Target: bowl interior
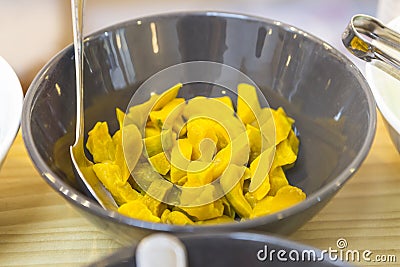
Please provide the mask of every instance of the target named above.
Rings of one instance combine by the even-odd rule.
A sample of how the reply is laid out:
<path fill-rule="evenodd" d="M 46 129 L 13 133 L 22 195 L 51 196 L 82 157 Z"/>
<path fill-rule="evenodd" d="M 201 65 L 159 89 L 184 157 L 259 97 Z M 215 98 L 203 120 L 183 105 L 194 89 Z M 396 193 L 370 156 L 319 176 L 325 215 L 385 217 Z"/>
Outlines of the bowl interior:
<path fill-rule="evenodd" d="M 250 77 L 260 88 L 273 108 L 283 106 L 289 115 L 296 120 L 295 124 L 300 136 L 300 150 L 297 164 L 286 174 L 291 183 L 301 188 L 310 196 L 318 200 L 337 190 L 354 172 L 368 152 L 375 129 L 375 113 L 367 84 L 353 64 L 327 44 L 293 27 L 269 20 L 251 18 L 240 15 L 208 13 L 172 14 L 135 20 L 117 25 L 91 35 L 85 41 L 85 128 L 90 130 L 97 121 L 108 121 L 111 130 L 116 130 L 115 107 L 124 110 L 137 87 L 153 74 L 165 68 L 179 63 L 199 60 L 223 63 L 241 71 Z M 75 85 L 73 49 L 68 47 L 51 60 L 33 82 L 28 92 L 23 123 L 24 137 L 30 154 L 38 169 L 43 173 L 50 173 L 65 185 L 69 185 L 82 192 L 73 175 L 68 149 L 73 142 L 75 109 Z"/>
<path fill-rule="evenodd" d="M 7 153 L 16 135 L 19 128 L 21 117 L 23 102 L 23 94 L 20 82 L 12 67 L 8 64 L 4 58 L 0 57 L 0 165 Z"/>

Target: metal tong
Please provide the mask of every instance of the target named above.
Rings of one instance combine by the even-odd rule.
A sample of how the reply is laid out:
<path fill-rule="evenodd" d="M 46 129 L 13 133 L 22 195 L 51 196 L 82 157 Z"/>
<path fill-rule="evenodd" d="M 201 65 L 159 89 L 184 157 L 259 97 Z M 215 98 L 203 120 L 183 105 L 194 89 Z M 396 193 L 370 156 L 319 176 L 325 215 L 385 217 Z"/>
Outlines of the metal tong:
<path fill-rule="evenodd" d="M 374 65 L 399 80 L 400 80 L 400 34 L 384 25 L 382 22 L 375 18 L 367 15 L 358 14 L 352 17 L 350 22 L 343 33 L 342 38 L 343 43 L 350 52 L 359 58 Z"/>

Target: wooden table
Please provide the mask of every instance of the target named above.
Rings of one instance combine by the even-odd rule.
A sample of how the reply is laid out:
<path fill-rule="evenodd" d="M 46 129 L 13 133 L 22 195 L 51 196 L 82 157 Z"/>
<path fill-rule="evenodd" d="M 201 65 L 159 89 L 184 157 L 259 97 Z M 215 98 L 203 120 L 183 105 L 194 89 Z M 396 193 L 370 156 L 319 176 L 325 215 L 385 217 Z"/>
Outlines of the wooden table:
<path fill-rule="evenodd" d="M 111 253 L 121 246 L 88 222 L 71 208 L 61 197 L 48 186 L 36 171 L 31 162 L 24 147 L 21 134 L 19 133 L 0 172 L 0 266 L 77 266 L 92 262 Z M 371 251 L 371 259 L 380 255 L 392 260 L 396 256 L 396 264 L 359 261 L 354 264 L 365 266 L 400 266 L 400 157 L 391 142 L 379 116 L 376 137 L 369 155 L 357 173 L 321 212 L 289 238 L 324 250 L 337 249 L 337 239 L 344 238 L 349 246 L 345 250 Z"/>

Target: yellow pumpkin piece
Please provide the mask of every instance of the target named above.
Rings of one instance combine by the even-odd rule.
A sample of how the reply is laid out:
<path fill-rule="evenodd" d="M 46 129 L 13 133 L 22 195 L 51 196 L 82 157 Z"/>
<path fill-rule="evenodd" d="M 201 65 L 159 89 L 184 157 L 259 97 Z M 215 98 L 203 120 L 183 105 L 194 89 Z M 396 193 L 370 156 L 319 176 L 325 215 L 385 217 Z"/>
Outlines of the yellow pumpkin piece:
<path fill-rule="evenodd" d="M 128 217 L 129 217 L 140 220 L 157 223 L 161 222 L 160 218 L 156 216 L 153 215 L 153 214 L 147 206 L 139 200 L 134 200 L 136 201 L 131 201 L 122 205 L 118 208 L 118 212 Z"/>
<path fill-rule="evenodd" d="M 227 167 L 230 162 L 231 158 L 231 146 L 229 145 L 219 151 L 215 156 L 212 165 L 213 163 L 212 168 L 213 178 L 215 179 L 221 176 Z"/>
<path fill-rule="evenodd" d="M 121 173 L 122 181 L 127 182 L 130 176 L 130 171 L 128 167 L 127 160 L 131 160 L 130 162 L 132 170 L 135 167 L 138 156 L 142 153 L 141 151 L 143 148 L 143 144 L 139 136 L 137 136 L 138 140 L 131 142 L 126 141 L 124 145 L 128 146 L 132 145 L 134 148 L 127 158 L 125 154 L 122 142 L 122 131 L 121 129 L 116 132 L 112 138 L 116 148 L 115 155 L 115 160 L 113 163 L 119 166 Z M 133 126 L 137 129 L 136 125 L 131 124 L 126 126 L 125 129 L 129 128 Z M 133 139 L 134 137 L 132 134 L 131 136 Z"/>
<path fill-rule="evenodd" d="M 250 151 L 249 162 L 250 163 L 261 154 L 262 142 L 260 129 L 249 124 L 247 124 L 246 127 L 246 133 L 248 137 L 250 147 Z"/>
<path fill-rule="evenodd" d="M 248 191 L 249 193 L 249 187 L 251 179 L 246 179 L 248 180 L 244 180 L 243 185 L 243 192 L 244 196 Z"/>
<path fill-rule="evenodd" d="M 130 172 L 125 160 L 125 157 L 123 149 L 122 144 L 117 144 L 116 147 L 116 151 L 114 164 L 116 165 L 120 168 L 121 174 L 122 182 L 126 183 L 128 180 L 130 176 Z"/>
<path fill-rule="evenodd" d="M 161 141 L 161 133 L 158 135 L 147 137 L 143 139 L 144 141 L 146 152 L 148 157 L 151 157 L 160 153 L 163 152 L 163 147 Z"/>
<path fill-rule="evenodd" d="M 291 164 L 295 162 L 297 158 L 297 156 L 292 149 L 292 147 L 288 139 L 285 139 L 277 145 L 274 160 L 271 168 L 273 169 L 277 167 L 278 166 L 283 166 Z"/>
<path fill-rule="evenodd" d="M 188 179 L 186 175 L 184 176 L 174 183 L 177 185 L 182 186 L 183 186 L 187 183 Z"/>
<path fill-rule="evenodd" d="M 125 114 L 121 109 L 117 108 L 116 109 L 116 115 L 119 126 L 119 129 L 122 129 L 124 125 Z"/>
<path fill-rule="evenodd" d="M 249 192 L 258 200 L 263 199 L 268 193 L 270 189 L 269 176 L 268 174 L 270 169 L 270 163 L 273 157 L 273 149 L 267 149 L 260 154 L 250 165 L 251 177 L 252 177 L 250 183 L 249 188 Z"/>
<path fill-rule="evenodd" d="M 156 111 L 161 109 L 169 103 L 174 99 L 176 98 L 182 86 L 182 83 L 179 83 L 175 85 L 168 89 L 158 97 L 152 109 Z"/>
<path fill-rule="evenodd" d="M 253 208 L 250 218 L 254 218 L 266 215 L 273 213 L 272 211 L 274 203 L 274 196 L 266 196 L 263 200 L 256 202 L 254 207 Z"/>
<path fill-rule="evenodd" d="M 236 222 L 233 218 L 225 215 L 222 215 L 222 216 L 212 219 L 201 221 L 196 222 L 196 224 L 202 225 L 215 224 L 229 223 Z"/>
<path fill-rule="evenodd" d="M 268 196 L 264 199 L 257 203 L 253 209 L 252 218 L 274 213 L 290 207 L 304 200 L 306 197 L 305 193 L 299 188 L 289 185 L 287 185 L 280 188 L 274 197 L 272 196 Z"/>
<path fill-rule="evenodd" d="M 132 177 L 136 179 L 138 183 L 138 191 L 144 193 L 144 190 L 149 188 L 152 183 L 160 179 L 160 174 L 156 172 L 149 162 L 139 162 L 131 172 Z"/>
<path fill-rule="evenodd" d="M 273 109 L 269 108 L 262 108 L 259 115 L 257 116 L 257 120 L 253 121 L 250 125 L 260 130 L 262 137 L 261 142 L 262 140 L 261 150 L 264 150 L 269 147 L 276 146 L 276 122 L 275 124 L 273 113 L 272 114 Z"/>
<path fill-rule="evenodd" d="M 223 215 L 224 207 L 224 206 L 221 200 L 220 199 L 205 205 L 193 207 L 181 207 L 182 210 L 192 217 L 196 218 L 198 220 L 206 220 L 215 218 L 219 217 Z"/>
<path fill-rule="evenodd" d="M 167 214 L 166 222 L 170 224 L 183 225 L 193 225 L 194 223 L 190 218 L 183 213 L 179 211 L 173 211 Z"/>
<path fill-rule="evenodd" d="M 145 128 L 149 127 L 150 129 L 150 127 L 155 128 L 157 128 L 161 131 L 162 130 L 158 125 L 153 123 L 154 122 L 149 119 L 146 121 Z M 144 137 L 146 137 L 145 135 Z"/>
<path fill-rule="evenodd" d="M 144 138 L 144 142 L 146 150 L 148 157 L 151 157 L 162 152 L 167 150 L 171 148 L 173 143 L 173 138 L 172 131 L 170 130 L 167 130 L 163 131 L 158 135 L 153 136 Z"/>
<path fill-rule="evenodd" d="M 215 179 L 222 175 L 224 171 L 225 171 L 229 164 L 232 164 L 240 166 L 245 165 L 248 163 L 250 147 L 248 142 L 246 133 L 244 132 L 238 135 L 234 140 L 225 147 L 218 152 L 215 156 L 212 163 L 213 175 L 214 179 Z"/>
<path fill-rule="evenodd" d="M 270 190 L 268 193 L 268 195 L 275 196 L 278 190 L 284 186 L 288 185 L 289 184 L 285 174 L 282 168 L 283 167 L 278 166 L 271 171 L 269 177 L 270 186 L 271 186 Z"/>
<path fill-rule="evenodd" d="M 198 129 L 195 129 L 194 133 L 198 133 L 200 135 L 196 138 L 198 142 L 192 142 L 193 144 L 197 144 L 201 139 L 208 138 L 217 144 L 217 148 L 218 150 L 226 146 L 230 141 L 230 137 L 233 139 L 236 135 L 235 133 L 243 126 L 240 120 L 235 116 L 233 110 L 221 101 L 212 98 L 196 97 L 190 100 L 189 100 L 183 112 L 183 117 L 189 122 L 187 125 L 187 135 L 191 141 L 190 132 L 190 122 L 196 122 Z M 197 159 L 195 156 L 193 159 Z M 208 134 L 212 136 L 207 136 Z"/>
<path fill-rule="evenodd" d="M 178 115 L 173 123 L 172 128 L 175 133 L 176 133 L 179 138 L 183 138 L 186 135 L 187 131 L 186 124 L 182 116 L 180 114 L 179 117 Z"/>
<path fill-rule="evenodd" d="M 222 124 L 214 122 L 214 126 L 213 126 L 215 134 L 216 134 L 217 138 L 217 149 L 218 151 L 226 147 L 230 142 L 230 137 L 227 131 Z"/>
<path fill-rule="evenodd" d="M 211 164 L 206 162 L 198 161 L 191 161 L 189 165 L 188 164 L 187 177 L 187 181 L 185 184 L 186 187 L 196 187 L 209 184 L 210 183 L 214 180 L 213 175 L 213 169 Z"/>
<path fill-rule="evenodd" d="M 222 203 L 224 207 L 224 211 L 223 213 L 224 215 L 229 217 L 233 219 L 233 217 L 234 219 L 236 214 L 235 211 L 229 202 L 226 198 L 225 196 L 221 198 Z"/>
<path fill-rule="evenodd" d="M 162 128 L 167 119 L 171 122 L 171 123 L 176 121 L 174 120 L 179 116 L 180 116 L 184 106 L 180 104 L 185 102 L 185 98 L 175 98 L 168 103 L 160 110 L 152 110 L 149 115 L 151 121 L 155 127 Z"/>
<path fill-rule="evenodd" d="M 114 142 L 115 146 L 120 145 L 122 145 L 122 130 L 120 129 L 116 131 L 112 137 L 112 141 Z"/>
<path fill-rule="evenodd" d="M 276 110 L 272 109 L 270 109 L 272 113 L 274 120 L 276 132 L 275 137 L 276 142 L 275 144 L 277 145 L 284 140 L 288 138 L 289 132 L 290 132 L 292 128 L 293 120 L 289 118 L 282 107 L 280 107 Z"/>
<path fill-rule="evenodd" d="M 168 195 L 168 194 L 172 188 L 173 185 L 169 182 L 161 178 L 157 179 L 155 179 L 149 186 L 146 191 L 148 195 L 152 197 L 157 199 L 157 201 L 165 202 Z"/>
<path fill-rule="evenodd" d="M 223 120 L 227 118 L 234 117 L 234 111 L 227 105 L 219 99 L 213 98 L 207 98 L 203 96 L 198 96 L 189 100 L 183 111 L 183 118 L 187 121 L 193 119 L 202 117 L 203 118 L 211 118 L 215 121 L 219 121 Z"/>
<path fill-rule="evenodd" d="M 179 185 L 183 185 L 182 183 L 183 181 L 186 183 L 187 181 L 187 172 L 180 169 L 171 164 L 170 177 L 172 183 Z M 184 180 L 181 180 L 185 177 L 186 177 Z"/>
<path fill-rule="evenodd" d="M 204 187 L 198 188 L 192 188 L 188 187 L 185 183 L 181 192 L 179 202 L 176 207 L 195 207 L 200 206 L 205 204 L 203 203 L 210 203 L 214 201 L 215 201 L 216 197 L 217 190 L 215 186 L 213 185 L 208 185 Z"/>
<path fill-rule="evenodd" d="M 231 163 L 239 166 L 246 165 L 248 164 L 250 151 L 250 147 L 249 142 L 244 128 L 243 131 L 236 136 L 231 142 L 229 145 L 230 146 L 232 150 Z"/>
<path fill-rule="evenodd" d="M 204 109 L 204 106 L 206 102 L 207 98 L 203 96 L 197 96 L 187 101 L 187 104 L 184 109 L 182 113 L 184 120 L 188 121 L 194 116 L 198 117 Z"/>
<path fill-rule="evenodd" d="M 249 192 L 246 192 L 244 196 L 245 196 L 245 198 L 252 208 L 254 208 L 255 204 L 259 201 L 255 198 L 255 196 Z"/>
<path fill-rule="evenodd" d="M 160 135 L 161 131 L 160 129 L 152 126 L 149 126 L 145 127 L 145 137 L 150 137 Z"/>
<path fill-rule="evenodd" d="M 253 192 L 249 191 L 250 194 L 254 196 L 257 201 L 262 199 L 267 195 L 270 190 L 270 185 L 269 176 L 267 175 L 264 179 L 259 187 L 254 191 Z"/>
<path fill-rule="evenodd" d="M 145 204 L 147 208 L 151 211 L 154 216 L 160 217 L 164 211 L 167 207 L 168 206 L 164 203 L 159 201 L 160 200 L 155 199 L 147 194 L 146 194 L 139 200 L 144 204 Z"/>
<path fill-rule="evenodd" d="M 230 165 L 220 179 L 220 183 L 223 190 L 226 198 L 236 212 L 238 214 L 242 217 L 247 218 L 251 215 L 252 209 L 250 205 L 245 198 L 243 194 L 243 187 L 242 189 L 243 183 L 242 176 L 245 170 L 243 169 L 246 167 L 240 166 Z M 231 188 L 232 184 L 232 181 L 239 181 L 239 182 Z"/>
<path fill-rule="evenodd" d="M 250 191 L 250 193 L 257 201 L 263 199 L 268 193 L 270 189 L 269 177 L 267 168 L 269 167 L 265 164 L 261 164 L 261 167 L 259 163 L 261 156 L 260 154 L 250 165 L 250 168 L 252 179 L 256 176 L 259 175 L 263 175 L 264 178 L 258 178 L 263 180 L 262 181 L 259 185 L 254 191 Z M 251 181 L 250 183 L 250 188 L 251 186 Z M 266 170 L 262 170 L 260 169 L 265 169 Z"/>
<path fill-rule="evenodd" d="M 149 158 L 150 161 L 155 170 L 162 175 L 166 175 L 169 171 L 171 167 L 171 165 L 166 156 L 164 152 L 161 152 Z"/>
<path fill-rule="evenodd" d="M 190 162 L 192 151 L 192 146 L 188 139 L 184 138 L 185 139 L 178 139 L 178 140 L 174 145 L 172 149 L 171 156 L 171 168 L 170 175 L 172 184 L 173 183 L 177 183 L 182 178 L 187 175 L 186 171 L 188 166 Z"/>
<path fill-rule="evenodd" d="M 244 124 L 248 124 L 254 121 L 260 112 L 261 109 L 256 90 L 254 86 L 244 83 L 238 84 L 237 114 L 237 116 L 241 119 Z"/>
<path fill-rule="evenodd" d="M 160 218 L 162 223 L 168 223 L 168 216 L 171 212 L 171 210 L 167 209 L 165 209 L 162 214 Z"/>
<path fill-rule="evenodd" d="M 250 168 L 246 167 L 242 177 L 243 181 L 245 181 L 251 179 L 252 174 Z"/>
<path fill-rule="evenodd" d="M 146 207 L 147 209 L 151 211 L 152 215 L 157 216 L 155 217 L 160 217 L 164 211 L 167 207 L 168 206 L 164 203 L 160 201 L 160 200 L 163 200 L 171 188 L 170 184 L 162 181 L 158 179 L 153 182 L 149 187 L 146 194 L 142 197 L 140 197 L 136 200 L 135 201 L 143 203 Z M 154 196 L 160 199 L 159 200 L 154 198 L 153 196 Z"/>
<path fill-rule="evenodd" d="M 192 151 L 192 160 L 198 160 L 201 156 L 201 149 L 200 145 L 204 139 L 208 139 L 212 141 L 216 146 L 218 139 L 213 129 L 214 123 L 212 120 L 205 118 L 198 118 L 187 121 L 187 136 L 189 141 L 192 145 L 193 150 Z M 203 151 L 209 154 L 213 154 L 215 151 Z"/>
<path fill-rule="evenodd" d="M 231 191 L 226 194 L 226 197 L 231 204 L 237 214 L 244 218 L 248 218 L 250 216 L 252 208 L 243 195 L 242 190 L 242 189 L 238 183 Z"/>
<path fill-rule="evenodd" d="M 289 142 L 293 152 L 297 155 L 299 150 L 299 144 L 300 142 L 298 138 L 292 129 L 289 134 L 288 139 Z"/>
<path fill-rule="evenodd" d="M 141 104 L 136 105 L 129 107 L 129 110 L 125 118 L 125 125 L 134 124 L 140 129 L 143 129 L 147 121 L 149 113 L 154 104 L 159 97 L 159 95 L 155 94 L 154 94 L 150 96 L 149 100 Z"/>
<path fill-rule="evenodd" d="M 141 194 L 134 190 L 129 183 L 123 181 L 124 178 L 122 177 L 121 172 L 119 166 L 111 163 L 98 163 L 93 165 L 93 170 L 98 178 L 102 183 L 110 192 L 118 204 L 121 204 L 135 200 L 141 197 Z"/>
<path fill-rule="evenodd" d="M 90 153 L 92 154 L 94 162 L 97 163 L 109 161 L 113 161 L 115 158 L 115 145 L 110 135 L 107 122 L 97 122 L 93 129 L 88 133 L 88 138 L 86 146 Z"/>
<path fill-rule="evenodd" d="M 122 145 L 121 143 L 122 148 L 119 149 L 120 157 L 119 161 L 124 161 L 124 157 L 127 165 L 131 170 L 134 169 L 139 159 L 142 154 L 143 148 L 143 144 L 141 134 L 137 126 L 133 124 L 125 126 L 122 130 Z M 124 151 L 129 151 L 129 153 L 124 153 Z"/>
<path fill-rule="evenodd" d="M 234 112 L 234 110 L 231 98 L 228 96 L 222 96 L 224 97 L 220 97 L 212 98 L 219 101 L 223 103 Z"/>
<path fill-rule="evenodd" d="M 193 148 L 189 140 L 190 139 L 184 138 L 182 139 L 178 139 L 177 145 L 178 151 L 185 159 L 190 160 L 191 160 Z"/>

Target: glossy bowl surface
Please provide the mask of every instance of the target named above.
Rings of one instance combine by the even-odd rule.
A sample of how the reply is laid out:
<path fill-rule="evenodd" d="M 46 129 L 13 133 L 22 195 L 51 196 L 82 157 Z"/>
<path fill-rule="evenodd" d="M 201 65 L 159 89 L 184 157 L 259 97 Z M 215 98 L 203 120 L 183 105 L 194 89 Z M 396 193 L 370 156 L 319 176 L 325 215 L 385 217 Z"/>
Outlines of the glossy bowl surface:
<path fill-rule="evenodd" d="M 0 57 L 0 166 L 1 166 L 12 144 L 19 129 L 20 125 L 23 102 L 23 91 L 19 80 L 16 74 L 12 68 L 3 57 Z"/>
<path fill-rule="evenodd" d="M 297 164 L 287 174 L 290 183 L 303 189 L 308 197 L 304 202 L 278 213 L 238 223 L 209 226 L 180 226 L 150 223 L 128 218 L 102 209 L 95 201 L 87 197 L 77 183 L 72 171 L 68 148 L 74 139 L 75 93 L 73 48 L 69 46 L 53 58 L 40 72 L 30 86 L 26 97 L 22 123 L 23 137 L 29 153 L 36 167 L 46 181 L 75 208 L 117 239 L 130 241 L 139 239 L 155 230 L 173 232 L 193 232 L 234 231 L 252 229 L 287 234 L 296 230 L 320 210 L 357 170 L 369 151 L 375 133 L 376 119 L 375 103 L 367 83 L 357 68 L 339 52 L 323 41 L 295 27 L 276 21 L 236 14 L 209 12 L 192 12 L 160 15 L 138 19 L 112 26 L 87 37 L 85 41 L 85 114 L 86 132 L 98 121 L 108 121 L 111 131 L 116 130 L 115 108 L 119 107 L 124 110 L 137 87 L 155 73 L 173 65 L 190 61 L 209 61 L 223 63 L 241 71 L 250 77 L 260 88 L 273 108 L 283 106 L 289 115 L 295 119 L 301 142 Z"/>

